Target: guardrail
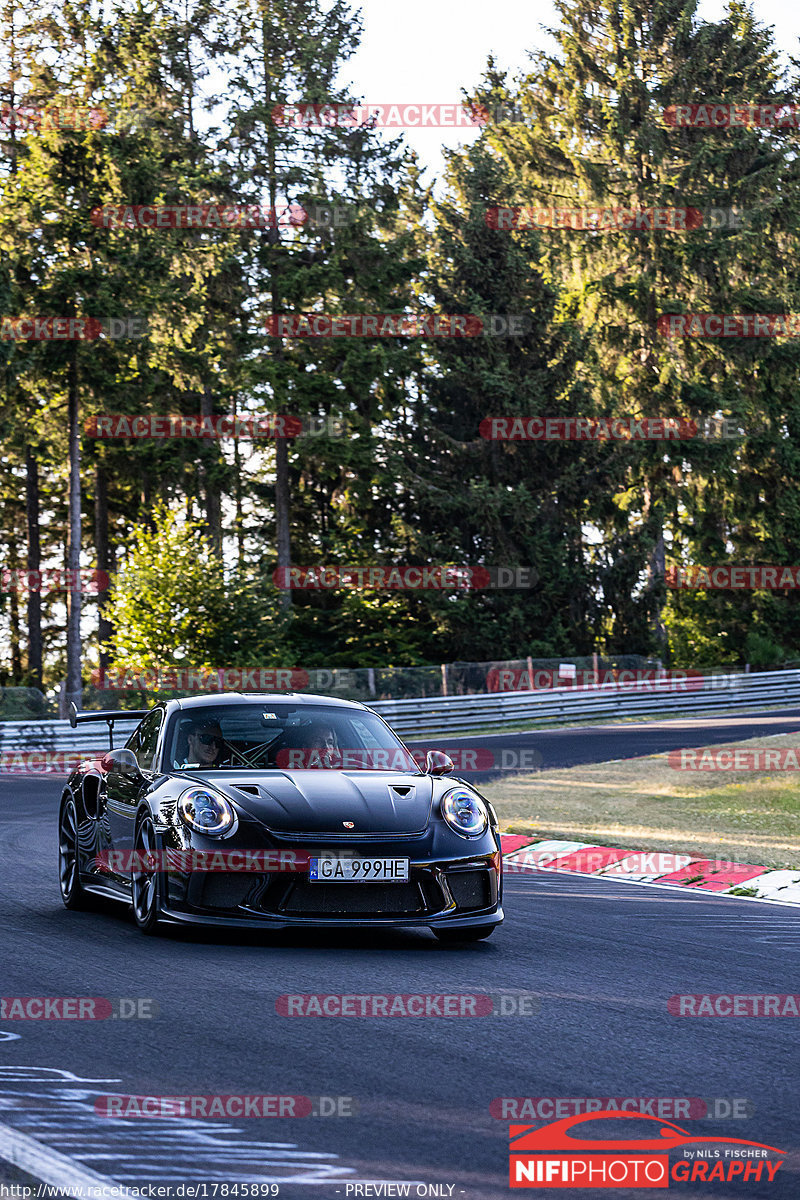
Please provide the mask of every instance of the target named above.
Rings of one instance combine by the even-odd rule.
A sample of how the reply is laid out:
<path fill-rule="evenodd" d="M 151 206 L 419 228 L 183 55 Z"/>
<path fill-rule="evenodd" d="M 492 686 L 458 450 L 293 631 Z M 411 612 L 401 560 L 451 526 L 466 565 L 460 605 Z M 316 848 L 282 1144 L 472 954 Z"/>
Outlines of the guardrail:
<path fill-rule="evenodd" d="M 399 733 L 409 738 L 445 737 L 489 727 L 498 728 L 517 725 L 537 726 L 563 722 L 647 716 L 658 718 L 671 713 L 719 712 L 800 702 L 800 670 L 753 674 L 737 673 L 679 680 L 669 679 L 598 685 L 577 689 L 570 688 L 375 702 L 371 706 Z M 24 721 L 0 722 L 0 753 L 6 756 L 19 749 L 59 753 L 107 750 L 108 728 L 100 723 L 71 728 L 67 721 Z M 136 719 L 115 720 L 114 746 L 122 746 L 137 725 Z"/>
<path fill-rule="evenodd" d="M 73 729 L 66 720 L 18 721 L 5 721 L 0 723 L 0 763 L 8 767 L 7 758 L 16 751 L 28 750 L 50 754 L 67 754 L 103 752 L 109 749 L 108 727 L 102 723 L 86 725 Z M 121 747 L 139 724 L 139 718 L 114 720 L 114 747 Z"/>
<path fill-rule="evenodd" d="M 671 712 L 689 713 L 723 711 L 800 702 L 800 671 L 778 671 L 756 674 L 738 673 L 713 675 L 678 681 L 670 678 L 591 686 L 579 689 L 569 688 L 407 701 L 383 701 L 372 705 L 397 732 L 407 736 L 452 734 L 484 728 L 530 724 L 534 728 L 540 725 L 607 718 L 620 719 L 636 716 L 660 717 Z"/>

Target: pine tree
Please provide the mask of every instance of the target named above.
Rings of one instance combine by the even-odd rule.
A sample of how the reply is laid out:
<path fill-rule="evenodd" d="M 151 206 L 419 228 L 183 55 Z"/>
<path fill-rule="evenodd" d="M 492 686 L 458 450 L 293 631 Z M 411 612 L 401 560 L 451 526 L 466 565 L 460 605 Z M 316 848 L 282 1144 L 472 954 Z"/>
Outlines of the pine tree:
<path fill-rule="evenodd" d="M 539 580 L 532 590 L 464 594 L 456 600 L 430 596 L 423 601 L 435 611 L 434 631 L 446 658 L 471 659 L 591 650 L 591 581 L 583 564 L 581 524 L 593 463 L 577 463 L 569 447 L 552 443 L 501 442 L 487 437 L 490 417 L 560 416 L 576 403 L 581 389 L 572 369 L 581 341 L 566 324 L 556 327 L 557 292 L 529 265 L 536 252 L 534 235 L 518 242 L 491 226 L 490 212 L 505 199 L 504 167 L 484 140 L 467 150 L 449 154 L 445 199 L 433 205 L 434 232 L 431 240 L 426 282 L 437 312 L 477 314 L 491 330 L 490 315 L 520 324 L 521 335 L 432 339 L 428 347 L 427 368 L 403 448 L 404 499 L 400 508 L 404 537 L 414 562 L 451 562 L 532 568 Z M 409 600 L 418 610 L 422 597 Z"/>
<path fill-rule="evenodd" d="M 764 206 L 770 193 L 781 195 L 787 222 L 794 220 L 793 169 L 772 138 L 752 130 L 676 131 L 663 121 L 668 106 L 700 100 L 740 101 L 781 92 L 769 36 L 756 28 L 743 5 L 734 4 L 727 19 L 716 24 L 697 21 L 692 0 L 637 0 L 624 6 L 612 0 L 562 0 L 556 53 L 534 55 L 535 69 L 519 82 L 518 103 L 525 121 L 491 126 L 486 134 L 508 165 L 515 202 L 561 208 L 719 208 Z M 718 229 L 707 220 L 699 230 L 603 231 L 559 229 L 547 234 L 540 262 L 565 292 L 563 305 L 590 335 L 589 365 L 594 412 L 615 416 L 695 418 L 743 414 L 754 391 L 744 364 L 749 350 L 694 344 L 678 347 L 659 333 L 658 316 L 673 311 L 731 312 L 749 289 L 747 264 L 774 259 L 775 245 L 763 231 Z M 612 476 L 591 517 L 601 538 L 596 562 L 607 619 L 605 633 L 609 649 L 666 651 L 664 576 L 668 549 L 674 554 L 684 535 L 688 515 L 694 515 L 693 491 L 722 490 L 735 508 L 735 447 L 698 441 L 614 446 Z M 491 70 L 478 96 L 485 104 L 513 98 L 506 79 Z M 713 524 L 716 501 L 700 505 Z"/>
<path fill-rule="evenodd" d="M 296 127 L 279 116 L 298 104 L 351 105 L 351 98 L 335 79 L 357 44 L 361 24 L 341 1 L 327 7 L 317 0 L 247 0 L 233 10 L 236 69 L 230 82 L 235 109 L 228 154 L 240 201 L 262 205 L 277 216 L 272 227 L 250 237 L 243 258 L 250 310 L 261 320 L 284 313 L 404 311 L 412 299 L 414 232 L 402 215 L 399 194 L 414 172 L 397 140 L 384 144 L 371 126 L 353 127 L 343 120 L 330 125 Z M 379 450 L 373 431 L 391 413 L 404 366 L 402 349 L 361 339 L 290 341 L 265 333 L 263 323 L 246 348 L 248 380 L 243 382 L 244 402 L 307 417 L 324 430 L 332 420 L 348 429 L 349 437 L 310 436 L 292 445 L 276 442 L 274 468 L 275 553 L 272 562 L 284 566 L 294 557 L 365 553 L 363 530 L 385 526 L 386 515 L 376 512 L 373 486 Z M 277 215 L 294 205 L 309 218 L 297 225 Z M 307 615 L 313 620 L 316 599 Z"/>

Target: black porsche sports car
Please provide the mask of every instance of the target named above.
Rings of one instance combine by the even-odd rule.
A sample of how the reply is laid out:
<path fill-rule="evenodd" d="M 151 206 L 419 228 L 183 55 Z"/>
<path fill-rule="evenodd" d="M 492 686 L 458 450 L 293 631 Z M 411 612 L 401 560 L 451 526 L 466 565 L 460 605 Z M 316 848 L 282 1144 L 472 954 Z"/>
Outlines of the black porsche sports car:
<path fill-rule="evenodd" d="M 151 934 L 167 924 L 255 927 L 428 927 L 442 940 L 474 941 L 487 937 L 502 920 L 502 862 L 497 820 L 491 805 L 470 785 L 444 777 L 454 770 L 452 761 L 442 752 L 429 751 L 424 762 L 414 757 L 377 713 L 358 703 L 302 694 L 218 694 L 163 702 L 146 712 L 127 744 L 83 763 L 68 779 L 59 810 L 59 870 L 61 893 L 67 909 L 84 908 L 91 894 L 128 903 L 141 930 Z M 114 722 L 132 713 L 73 713 L 72 723 L 107 719 L 111 736 Z"/>

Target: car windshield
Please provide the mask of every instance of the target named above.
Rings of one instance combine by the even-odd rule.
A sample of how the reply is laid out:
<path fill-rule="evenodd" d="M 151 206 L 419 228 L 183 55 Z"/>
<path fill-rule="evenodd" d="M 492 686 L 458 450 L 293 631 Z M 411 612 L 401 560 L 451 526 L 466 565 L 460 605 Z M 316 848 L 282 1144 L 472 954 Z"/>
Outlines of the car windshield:
<path fill-rule="evenodd" d="M 291 770 L 360 770 L 419 771 L 420 763 L 376 715 L 366 711 L 335 706 L 285 703 L 268 699 L 260 702 L 211 706 L 180 711 L 173 717 L 166 741 L 165 768 L 169 770 L 214 769 Z"/>

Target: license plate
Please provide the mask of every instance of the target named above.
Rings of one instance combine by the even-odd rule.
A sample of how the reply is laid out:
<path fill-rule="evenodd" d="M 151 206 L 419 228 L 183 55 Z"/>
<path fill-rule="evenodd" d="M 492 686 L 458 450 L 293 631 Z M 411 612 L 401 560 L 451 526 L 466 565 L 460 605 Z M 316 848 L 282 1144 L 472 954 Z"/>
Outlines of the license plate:
<path fill-rule="evenodd" d="M 310 858 L 310 881 L 337 881 L 341 882 L 378 881 L 408 881 L 409 871 L 409 858 L 347 858 L 332 856 L 321 856 Z"/>

